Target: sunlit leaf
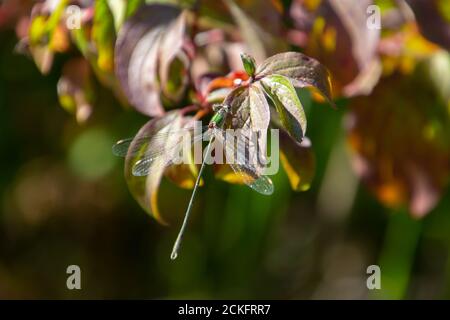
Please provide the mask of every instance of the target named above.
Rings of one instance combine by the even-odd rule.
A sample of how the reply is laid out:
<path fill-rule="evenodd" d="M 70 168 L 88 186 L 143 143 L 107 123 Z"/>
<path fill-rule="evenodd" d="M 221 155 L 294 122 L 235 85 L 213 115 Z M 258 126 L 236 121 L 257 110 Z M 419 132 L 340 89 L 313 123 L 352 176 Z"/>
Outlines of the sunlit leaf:
<path fill-rule="evenodd" d="M 115 33 L 114 18 L 110 10 L 107 0 L 99 0 L 95 1 L 93 25 L 92 30 L 92 38 L 97 50 L 97 63 L 100 69 L 107 72 L 112 72 L 114 64 L 114 53 Z"/>
<path fill-rule="evenodd" d="M 243 185 L 245 183 L 244 182 L 243 178 L 234 171 L 232 169 L 229 165 L 223 164 L 215 164 L 214 167 L 214 175 L 216 179 L 219 179 L 232 184 L 239 184 Z"/>
<path fill-rule="evenodd" d="M 118 30 L 119 30 L 126 16 L 127 4 L 130 1 L 124 0 L 107 0 L 110 10 L 114 19 L 114 24 L 116 32 Z"/>
<path fill-rule="evenodd" d="M 272 101 L 278 113 L 283 126 L 296 141 L 301 142 L 305 134 L 307 122 L 306 121 L 306 117 L 301 103 L 294 88 L 289 79 L 281 75 L 274 74 L 265 77 L 260 81 L 266 93 Z"/>
<path fill-rule="evenodd" d="M 36 16 L 31 22 L 28 35 L 30 44 L 33 45 L 39 44 L 43 39 L 47 30 L 46 27 L 47 23 L 47 19 L 43 16 Z"/>
<path fill-rule="evenodd" d="M 198 169 L 195 164 L 194 165 L 191 160 L 190 164 L 185 164 L 175 165 L 168 167 L 165 172 L 165 176 L 172 182 L 178 186 L 185 189 L 193 189 L 198 173 Z M 201 178 L 199 185 L 201 186 L 204 184 Z"/>
<path fill-rule="evenodd" d="M 303 87 L 312 87 L 317 89 L 328 101 L 332 103 L 332 92 L 330 75 L 328 71 L 320 62 L 301 53 L 297 52 L 288 52 L 277 54 L 267 59 L 257 68 L 255 77 L 259 79 L 271 74 L 278 74 L 289 78 L 294 86 L 302 88 Z"/>
<path fill-rule="evenodd" d="M 407 2 L 413 10 L 422 34 L 431 41 L 447 49 L 450 49 L 450 7 L 447 0 L 407 0 Z"/>
<path fill-rule="evenodd" d="M 295 141 L 287 134 L 282 130 L 280 130 L 280 157 L 281 163 L 288 177 L 292 189 L 296 191 L 305 191 L 310 188 L 315 172 L 315 157 L 312 149 L 310 140 L 306 138 L 300 143 Z"/>

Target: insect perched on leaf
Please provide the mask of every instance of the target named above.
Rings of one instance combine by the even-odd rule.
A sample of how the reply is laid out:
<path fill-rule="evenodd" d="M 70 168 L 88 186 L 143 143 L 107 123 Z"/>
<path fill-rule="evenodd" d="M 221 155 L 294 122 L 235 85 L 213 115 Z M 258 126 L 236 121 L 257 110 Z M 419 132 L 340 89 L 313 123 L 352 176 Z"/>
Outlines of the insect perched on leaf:
<path fill-rule="evenodd" d="M 171 255 L 171 259 L 176 259 L 181 242 L 188 220 L 204 168 L 206 163 L 210 163 L 211 151 L 212 144 L 215 140 L 221 144 L 224 148 L 225 154 L 227 159 L 237 159 L 237 161 L 232 161 L 228 164 L 239 178 L 252 189 L 264 195 L 272 195 L 274 188 L 272 181 L 266 176 L 261 173 L 263 170 L 249 160 L 250 155 L 240 148 L 236 148 L 234 143 L 229 143 L 226 139 L 226 133 L 224 129 L 225 120 L 230 116 L 230 106 L 223 104 L 213 106 L 214 113 L 208 125 L 201 130 L 199 134 L 194 135 L 189 138 L 191 145 L 205 140 L 209 141 L 197 176 L 192 194 L 187 208 L 183 222 L 173 248 Z M 131 138 L 118 141 L 113 147 L 113 153 L 118 156 L 125 156 L 128 154 L 137 155 L 132 170 L 133 175 L 138 176 L 152 175 L 152 171 L 161 166 L 167 166 L 171 164 L 177 164 L 175 159 L 178 152 L 182 147 L 188 130 L 185 129 L 180 131 L 165 131 L 159 132 L 154 135 L 142 137 L 135 141 Z M 243 136 L 238 138 L 248 142 L 248 138 Z"/>

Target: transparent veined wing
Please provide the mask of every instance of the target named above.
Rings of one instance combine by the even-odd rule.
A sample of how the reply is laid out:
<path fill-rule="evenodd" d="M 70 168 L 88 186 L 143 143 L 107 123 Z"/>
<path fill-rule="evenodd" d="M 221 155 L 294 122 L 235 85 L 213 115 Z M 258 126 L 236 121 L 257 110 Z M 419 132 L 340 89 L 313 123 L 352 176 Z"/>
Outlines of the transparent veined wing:
<path fill-rule="evenodd" d="M 113 146 L 112 149 L 113 154 L 117 156 L 124 157 L 128 154 L 132 156 L 139 153 L 150 144 L 155 145 L 164 145 L 169 139 L 178 137 L 180 140 L 187 134 L 197 134 L 197 131 L 194 131 L 194 128 L 188 127 L 179 130 L 171 131 L 167 131 L 159 132 L 153 135 L 149 136 L 145 136 L 138 138 L 128 138 L 117 141 Z M 204 132 L 209 128 L 206 126 L 204 126 L 199 129 L 201 130 L 195 129 L 199 132 Z M 147 151 L 151 153 L 152 151 L 149 147 Z M 151 156 L 148 153 L 147 156 Z M 131 144 L 132 146 L 130 150 Z"/>
<path fill-rule="evenodd" d="M 269 195 L 273 194 L 274 190 L 273 181 L 272 183 L 271 179 L 264 175 L 259 175 L 253 167 L 243 164 L 229 164 L 235 173 L 240 176 L 244 183 L 254 190 L 261 194 L 265 195 Z"/>
<path fill-rule="evenodd" d="M 170 142 L 166 141 L 166 145 L 164 147 L 157 150 L 153 150 L 152 152 L 146 152 L 141 156 L 139 156 L 137 160 L 134 164 L 132 168 L 132 174 L 135 176 L 145 176 L 150 174 L 153 165 L 156 164 L 167 166 L 174 164 L 180 164 L 180 159 L 175 159 L 175 155 L 183 148 L 183 144 L 188 140 L 189 148 L 195 144 L 205 139 L 209 139 L 210 133 L 211 132 L 207 131 L 205 133 L 190 137 L 186 138 L 186 136 L 179 141 L 174 142 Z"/>
<path fill-rule="evenodd" d="M 248 154 L 257 149 L 251 147 L 252 143 L 246 136 L 239 137 L 242 143 L 239 147 L 236 142 L 225 141 L 224 131 L 216 130 L 214 132 L 215 137 L 222 145 L 225 151 L 227 162 L 226 162 L 241 179 L 244 183 L 254 190 L 263 195 L 271 195 L 274 191 L 273 183 L 270 178 L 262 174 L 263 169 L 254 159 L 258 159 L 258 155 L 254 155 Z"/>

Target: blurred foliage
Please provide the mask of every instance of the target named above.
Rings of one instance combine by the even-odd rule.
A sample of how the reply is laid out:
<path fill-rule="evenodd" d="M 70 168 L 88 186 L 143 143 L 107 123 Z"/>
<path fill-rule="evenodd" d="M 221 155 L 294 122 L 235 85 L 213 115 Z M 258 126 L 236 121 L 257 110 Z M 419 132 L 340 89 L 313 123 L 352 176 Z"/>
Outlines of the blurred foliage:
<path fill-rule="evenodd" d="M 449 6 L 446 0 L 357 0 L 127 1 L 56 1 L 4 0 L 0 5 L 0 140 L 2 173 L 0 177 L 0 298 L 450 298 L 450 195 L 448 185 L 450 165 L 450 103 Z M 122 166 L 110 152 L 114 141 L 147 129 L 165 117 L 148 120 L 148 116 L 171 115 L 194 105 L 206 111 L 213 102 L 221 102 L 234 89 L 263 73 L 266 67 L 298 84 L 296 90 L 306 117 L 297 114 L 298 128 L 281 137 L 283 170 L 273 178 L 277 192 L 267 198 L 239 185 L 229 185 L 213 177 L 229 181 L 221 170 L 207 170 L 184 246 L 184 254 L 173 264 L 168 255 L 176 230 L 156 224 L 132 200 L 123 179 Z M 161 172 L 151 199 L 146 185 L 136 198 L 145 207 L 158 198 L 160 210 L 174 226 L 184 211 L 190 191 L 173 186 L 191 187 L 197 170 L 192 166 Z M 267 58 L 282 51 L 302 52 L 312 58 L 314 76 L 296 79 L 295 60 Z M 67 265 L 78 264 L 82 270 L 82 291 L 72 292 L 65 287 Z M 366 267 L 378 263 L 382 271 L 382 290 L 366 290 Z M 373 3 L 381 7 L 381 30 L 367 28 L 367 7 Z M 67 29 L 68 6 L 80 6 L 80 29 Z M 327 77 L 316 64 L 317 60 L 331 72 L 332 92 L 328 92 Z M 249 53 L 257 61 L 242 66 L 241 52 Z M 324 107 L 324 98 L 335 102 L 336 110 Z M 273 104 L 277 105 L 277 91 L 273 90 Z M 208 118 L 208 111 L 193 116 Z M 133 181 L 130 190 L 140 185 Z"/>

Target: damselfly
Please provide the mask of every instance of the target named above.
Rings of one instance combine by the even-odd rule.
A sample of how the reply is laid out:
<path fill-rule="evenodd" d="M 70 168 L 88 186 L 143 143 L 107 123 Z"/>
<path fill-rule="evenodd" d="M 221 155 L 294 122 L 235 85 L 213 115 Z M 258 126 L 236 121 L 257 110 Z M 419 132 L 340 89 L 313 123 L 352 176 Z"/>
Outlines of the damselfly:
<path fill-rule="evenodd" d="M 272 181 L 268 177 L 264 175 L 259 165 L 253 161 L 249 161 L 252 155 L 247 152 L 249 148 L 239 148 L 235 142 L 226 141 L 227 134 L 224 129 L 225 120 L 230 113 L 230 108 L 226 105 L 216 105 L 214 108 L 215 113 L 206 127 L 202 128 L 198 134 L 189 135 L 188 143 L 193 145 L 204 140 L 209 141 L 195 182 L 193 191 L 187 208 L 183 222 L 173 248 L 171 255 L 171 259 L 176 259 L 181 242 L 188 220 L 203 171 L 206 163 L 211 163 L 211 147 L 214 141 L 219 142 L 223 147 L 228 164 L 240 180 L 254 190 L 265 195 L 269 195 L 273 193 L 274 189 Z M 118 141 L 113 147 L 113 154 L 120 156 L 135 156 L 135 162 L 132 168 L 132 174 L 136 176 L 143 176 L 151 174 L 152 169 L 156 166 L 168 166 L 172 164 L 178 164 L 175 160 L 179 150 L 186 142 L 186 134 L 190 133 L 189 128 L 175 132 L 171 131 L 159 132 L 151 136 L 141 137 L 138 139 L 131 138 Z M 241 140 L 248 141 L 248 137 L 242 136 Z"/>

